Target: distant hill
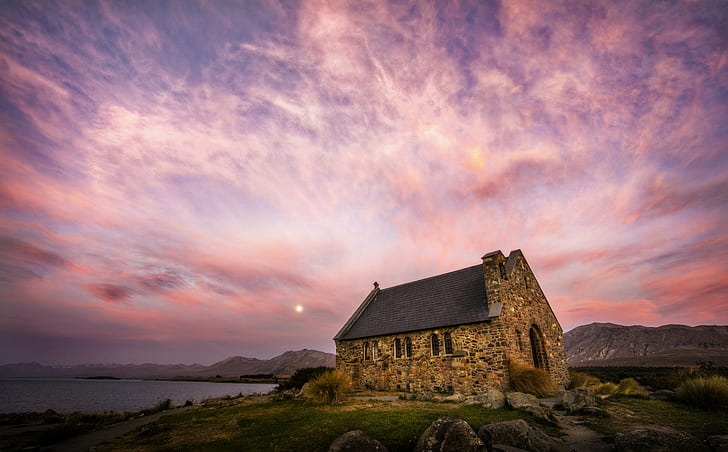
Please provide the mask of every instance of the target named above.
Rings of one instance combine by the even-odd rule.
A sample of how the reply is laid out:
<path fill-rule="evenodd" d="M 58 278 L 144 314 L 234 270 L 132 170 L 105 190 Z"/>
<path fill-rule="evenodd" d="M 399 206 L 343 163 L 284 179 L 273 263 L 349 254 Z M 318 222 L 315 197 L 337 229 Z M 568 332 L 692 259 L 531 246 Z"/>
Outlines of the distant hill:
<path fill-rule="evenodd" d="M 182 364 L 165 365 L 155 364 L 94 364 L 70 366 L 48 366 L 35 363 L 24 363 L 0 365 L 0 377 L 66 378 L 104 376 L 111 376 L 121 378 L 160 378 L 189 377 L 193 378 L 212 377 L 219 375 L 225 377 L 237 377 L 241 375 L 267 374 L 282 375 L 290 375 L 300 368 L 325 366 L 330 367 L 335 367 L 335 354 L 305 349 L 297 351 L 288 351 L 269 360 L 262 360 L 255 358 L 231 357 L 208 366 L 197 364 L 188 365 Z"/>
<path fill-rule="evenodd" d="M 578 327 L 564 334 L 564 344 L 568 365 L 621 366 L 692 366 L 701 361 L 711 361 L 717 366 L 728 366 L 728 326 L 704 326 L 666 325 L 658 327 L 626 326 L 609 323 L 595 323 Z"/>

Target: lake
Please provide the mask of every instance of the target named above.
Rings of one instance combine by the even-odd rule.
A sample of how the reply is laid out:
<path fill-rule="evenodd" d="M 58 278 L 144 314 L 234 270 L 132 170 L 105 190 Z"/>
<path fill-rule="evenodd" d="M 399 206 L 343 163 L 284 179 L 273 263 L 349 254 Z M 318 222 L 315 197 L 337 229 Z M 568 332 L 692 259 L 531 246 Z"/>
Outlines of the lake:
<path fill-rule="evenodd" d="M 175 405 L 183 405 L 187 399 L 196 403 L 212 397 L 233 396 L 240 394 L 267 393 L 277 386 L 272 384 L 217 383 L 203 382 L 129 380 L 41 379 L 0 379 L 0 413 L 25 412 L 41 412 L 51 409 L 60 413 L 74 412 L 99 413 L 106 411 L 130 412 L 152 407 L 162 400 L 171 399 Z"/>

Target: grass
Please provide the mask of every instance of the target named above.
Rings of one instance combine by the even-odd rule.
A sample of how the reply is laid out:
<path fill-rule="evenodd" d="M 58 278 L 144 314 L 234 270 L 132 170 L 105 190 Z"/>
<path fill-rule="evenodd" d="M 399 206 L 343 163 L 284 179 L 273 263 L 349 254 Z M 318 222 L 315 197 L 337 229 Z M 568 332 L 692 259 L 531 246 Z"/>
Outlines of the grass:
<path fill-rule="evenodd" d="M 114 442 L 97 447 L 97 452 L 128 451 L 146 452 L 155 451 L 232 451 L 244 450 L 267 451 L 326 451 L 333 440 L 347 431 L 359 429 L 384 443 L 390 451 L 412 451 L 421 433 L 436 419 L 443 416 L 465 419 L 476 431 L 482 424 L 522 418 L 553 435 L 561 434 L 557 428 L 541 423 L 526 413 L 508 410 L 490 410 L 474 405 L 462 405 L 425 402 L 389 402 L 353 400 L 333 405 L 319 405 L 299 400 L 287 400 L 278 402 L 255 403 L 244 401 L 235 406 L 213 409 L 202 408 L 164 417 L 152 429 L 138 430 Z"/>
<path fill-rule="evenodd" d="M 676 394 L 679 399 L 688 404 L 693 405 L 711 411 L 717 410 L 721 408 L 728 408 L 728 379 L 722 376 L 712 375 L 713 376 L 693 378 L 685 381 L 676 389 Z"/>
<path fill-rule="evenodd" d="M 710 413 L 701 409 L 678 402 L 669 401 L 651 400 L 640 397 L 618 394 L 600 401 L 600 407 L 606 411 L 609 416 L 601 417 L 589 417 L 587 422 L 589 427 L 602 433 L 609 435 L 633 430 L 641 427 L 658 425 L 667 426 L 689 433 L 704 440 L 708 435 L 723 434 L 728 430 L 728 409 Z"/>
<path fill-rule="evenodd" d="M 556 386 L 548 373 L 542 369 L 531 367 L 523 364 L 515 360 L 511 359 L 509 363 L 510 380 L 511 388 L 515 391 L 532 394 L 538 397 L 548 397 L 552 395 L 556 392 Z"/>

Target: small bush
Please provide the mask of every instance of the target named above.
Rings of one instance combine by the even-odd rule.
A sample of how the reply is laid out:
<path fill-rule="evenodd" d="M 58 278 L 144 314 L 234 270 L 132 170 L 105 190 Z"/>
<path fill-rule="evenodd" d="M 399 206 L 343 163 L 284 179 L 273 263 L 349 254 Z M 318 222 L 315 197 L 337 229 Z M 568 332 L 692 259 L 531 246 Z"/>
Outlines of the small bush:
<path fill-rule="evenodd" d="M 570 380 L 568 388 L 573 389 L 579 387 L 592 387 L 597 385 L 602 382 L 596 377 L 592 375 L 586 373 L 580 372 L 570 372 Z"/>
<path fill-rule="evenodd" d="M 616 393 L 618 386 L 614 383 L 610 382 L 601 383 L 596 385 L 590 388 L 597 394 L 600 395 L 612 395 Z"/>
<path fill-rule="evenodd" d="M 340 401 L 343 396 L 350 386 L 350 380 L 347 374 L 338 369 L 334 369 L 325 372 L 308 382 L 306 389 L 306 395 L 310 397 L 315 401 L 319 403 L 331 404 Z"/>
<path fill-rule="evenodd" d="M 625 378 L 620 381 L 615 391 L 620 394 L 625 394 L 629 395 L 632 394 L 637 394 L 643 391 L 643 389 L 635 379 L 630 377 L 631 378 Z"/>
<path fill-rule="evenodd" d="M 711 411 L 728 405 L 728 379 L 722 376 L 714 375 L 713 376 L 693 378 L 684 382 L 677 388 L 676 393 L 677 397 L 684 402 Z"/>
<path fill-rule="evenodd" d="M 531 367 L 511 359 L 509 364 L 510 380 L 511 389 L 515 391 L 532 394 L 538 397 L 547 397 L 553 395 L 556 391 L 556 386 L 548 373 L 542 369 Z"/>

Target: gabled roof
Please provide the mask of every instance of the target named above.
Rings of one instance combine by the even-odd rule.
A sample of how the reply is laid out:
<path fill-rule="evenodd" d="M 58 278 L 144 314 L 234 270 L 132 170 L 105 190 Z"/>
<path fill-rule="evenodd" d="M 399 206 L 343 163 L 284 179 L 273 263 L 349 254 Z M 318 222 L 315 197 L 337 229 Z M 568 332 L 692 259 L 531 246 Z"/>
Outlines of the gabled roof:
<path fill-rule="evenodd" d="M 482 264 L 416 281 L 384 289 L 375 288 L 364 301 L 357 311 L 336 336 L 334 340 L 347 340 L 465 324 L 485 321 L 500 314 L 501 303 L 491 306 L 490 313 L 486 299 L 484 271 Z"/>

